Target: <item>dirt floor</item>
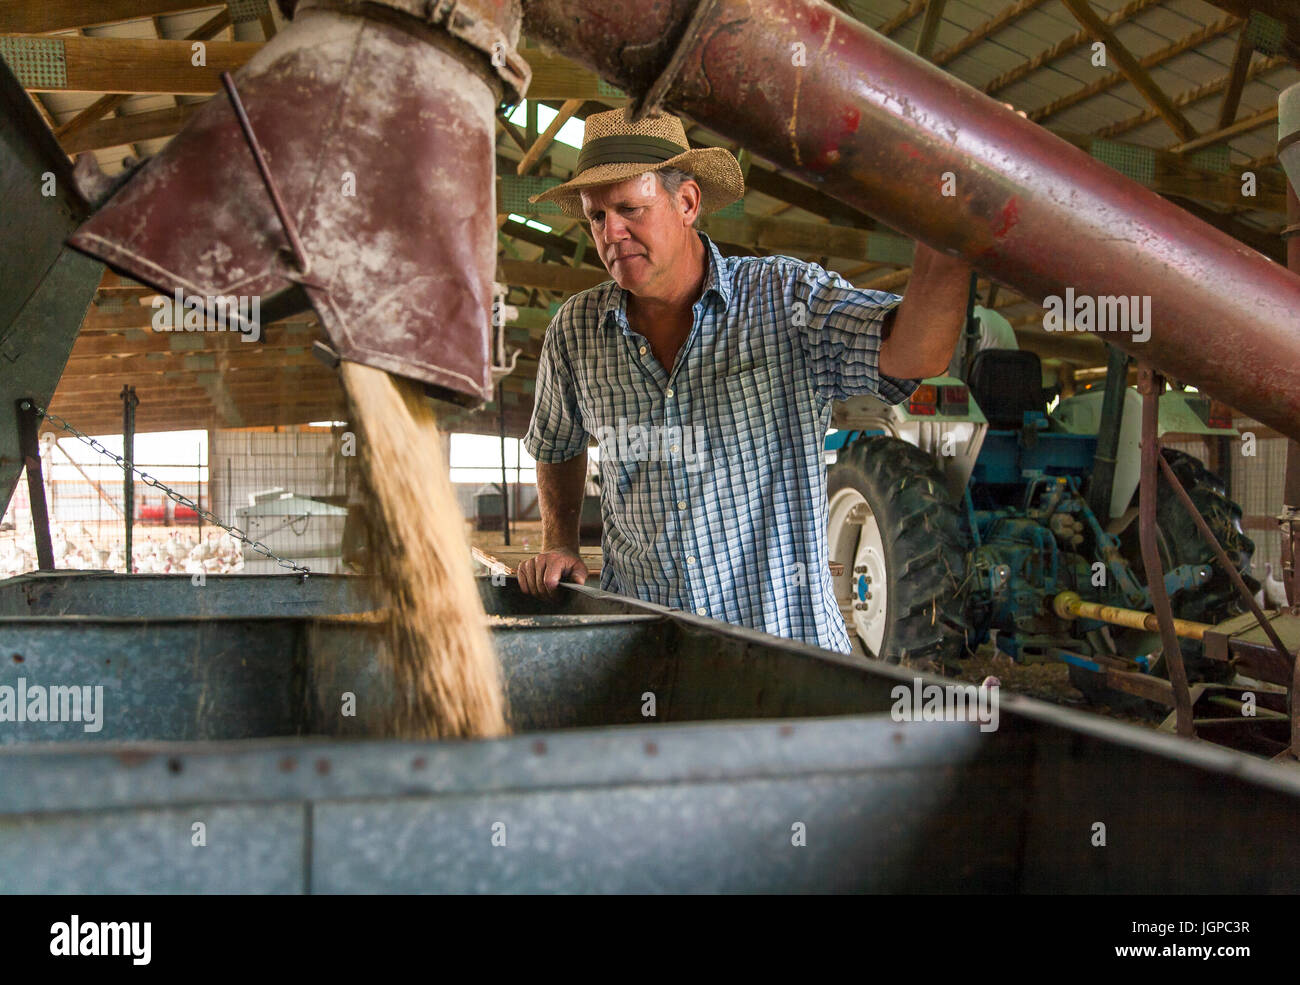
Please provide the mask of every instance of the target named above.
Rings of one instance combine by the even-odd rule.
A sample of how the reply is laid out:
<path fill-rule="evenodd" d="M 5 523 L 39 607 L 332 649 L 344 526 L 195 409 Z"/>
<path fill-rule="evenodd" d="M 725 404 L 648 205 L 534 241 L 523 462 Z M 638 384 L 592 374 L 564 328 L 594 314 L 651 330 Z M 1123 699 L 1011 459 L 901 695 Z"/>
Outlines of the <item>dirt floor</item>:
<path fill-rule="evenodd" d="M 1093 712 L 1115 719 L 1155 729 L 1159 726 L 1163 717 L 1156 713 L 1148 716 L 1136 715 L 1104 705 L 1091 703 L 1069 682 L 1068 666 L 1059 663 L 1019 664 L 986 643 L 978 651 L 961 662 L 961 670 L 954 675 L 957 679 L 978 684 L 990 676 L 996 677 L 1001 686 L 1013 692 L 1026 695 L 1056 704 Z"/>

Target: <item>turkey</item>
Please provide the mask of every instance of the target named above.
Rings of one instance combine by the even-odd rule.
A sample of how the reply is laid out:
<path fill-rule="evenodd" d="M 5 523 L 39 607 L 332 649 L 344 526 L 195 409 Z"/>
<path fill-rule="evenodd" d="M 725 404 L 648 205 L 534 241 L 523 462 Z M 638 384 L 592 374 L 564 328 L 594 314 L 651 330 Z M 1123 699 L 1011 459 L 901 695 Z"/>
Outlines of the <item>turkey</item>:
<path fill-rule="evenodd" d="M 1262 608 L 1272 609 L 1286 607 L 1287 603 L 1284 583 L 1273 576 L 1273 570 L 1271 562 L 1265 562 L 1265 576 L 1260 589 L 1255 596 L 1255 602 Z"/>

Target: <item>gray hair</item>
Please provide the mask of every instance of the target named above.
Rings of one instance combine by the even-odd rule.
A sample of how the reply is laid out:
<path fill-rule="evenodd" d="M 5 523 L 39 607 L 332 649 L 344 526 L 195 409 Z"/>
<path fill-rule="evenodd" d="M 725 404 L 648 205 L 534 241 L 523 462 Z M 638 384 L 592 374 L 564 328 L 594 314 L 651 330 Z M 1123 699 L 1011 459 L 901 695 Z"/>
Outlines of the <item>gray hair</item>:
<path fill-rule="evenodd" d="M 687 171 L 677 168 L 670 167 L 660 169 L 653 173 L 658 175 L 660 184 L 670 197 L 675 199 L 683 183 L 688 180 L 698 182 L 695 175 Z M 700 212 L 693 223 L 693 228 L 698 228 Z"/>

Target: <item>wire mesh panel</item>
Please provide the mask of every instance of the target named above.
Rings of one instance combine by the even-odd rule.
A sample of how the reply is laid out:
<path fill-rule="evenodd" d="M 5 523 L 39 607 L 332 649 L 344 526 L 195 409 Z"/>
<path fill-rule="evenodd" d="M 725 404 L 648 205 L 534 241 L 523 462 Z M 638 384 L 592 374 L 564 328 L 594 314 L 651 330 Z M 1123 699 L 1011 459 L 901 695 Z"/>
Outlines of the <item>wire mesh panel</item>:
<path fill-rule="evenodd" d="M 316 572 L 333 573 L 346 570 L 342 556 L 343 535 L 348 511 L 350 485 L 356 478 L 352 434 L 341 426 L 331 430 L 303 429 L 271 431 L 216 430 L 211 449 L 214 480 L 212 498 L 217 516 L 227 516 L 252 538 L 266 544 L 274 553 L 302 562 Z M 250 573 L 274 573 L 281 568 L 274 560 L 259 556 L 246 556 L 244 570 Z"/>
<path fill-rule="evenodd" d="M 133 533 L 132 562 L 128 568 L 126 553 L 127 503 L 119 435 L 94 439 L 111 454 L 100 453 L 75 437 L 49 429 L 41 434 L 41 467 L 56 569 L 89 569 L 174 574 L 274 573 L 286 570 L 281 558 L 323 574 L 349 570 L 342 558 L 343 533 L 355 471 L 353 443 L 345 426 L 303 427 L 147 433 L 135 436 L 135 479 L 130 512 Z M 0 523 L 0 578 L 37 569 L 34 525 L 25 473 Z M 268 557 L 247 542 L 259 544 L 275 556 Z M 142 481 L 140 472 L 155 482 Z"/>
<path fill-rule="evenodd" d="M 1253 456 L 1242 453 L 1250 448 L 1245 444 L 1236 452 L 1233 462 L 1233 498 L 1242 506 L 1248 534 L 1256 544 L 1254 573 L 1261 581 L 1268 575 L 1276 579 L 1281 579 L 1281 535 L 1275 519 L 1282 509 L 1287 448 L 1287 440 L 1278 438 L 1255 440 Z"/>

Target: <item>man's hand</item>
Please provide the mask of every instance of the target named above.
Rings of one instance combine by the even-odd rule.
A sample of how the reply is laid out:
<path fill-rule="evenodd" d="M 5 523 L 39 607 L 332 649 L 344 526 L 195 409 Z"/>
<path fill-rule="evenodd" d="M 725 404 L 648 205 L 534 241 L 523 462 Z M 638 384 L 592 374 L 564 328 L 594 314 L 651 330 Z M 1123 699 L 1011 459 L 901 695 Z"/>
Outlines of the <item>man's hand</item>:
<path fill-rule="evenodd" d="M 569 549 L 556 549 L 543 552 L 520 563 L 516 573 L 521 590 L 526 594 L 542 596 L 554 602 L 559 598 L 558 584 L 563 580 L 570 580 L 578 584 L 584 584 L 590 572 L 577 552 Z"/>

